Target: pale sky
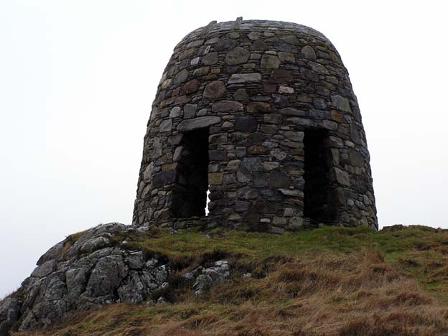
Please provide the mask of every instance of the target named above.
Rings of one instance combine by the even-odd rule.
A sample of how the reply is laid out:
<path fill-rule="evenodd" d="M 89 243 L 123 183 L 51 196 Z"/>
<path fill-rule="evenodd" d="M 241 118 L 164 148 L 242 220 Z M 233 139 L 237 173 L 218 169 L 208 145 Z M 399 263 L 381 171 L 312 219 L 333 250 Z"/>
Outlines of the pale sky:
<path fill-rule="evenodd" d="M 443 0 L 409 1 L 298 1 L 226 0 L 222 1 L 82 0 L 0 0 L 0 233 L 0 298 L 16 288 L 33 269 L 38 257 L 53 245 L 71 233 L 113 220 L 130 224 L 146 124 L 159 79 L 175 45 L 187 33 L 214 20 L 227 21 L 242 15 L 245 19 L 265 19 L 290 21 L 310 26 L 324 33 L 338 49 L 349 72 L 362 114 L 370 152 L 380 227 L 395 224 L 421 224 L 436 227 L 448 227 L 448 135 L 447 83 L 448 79 L 447 9 Z"/>

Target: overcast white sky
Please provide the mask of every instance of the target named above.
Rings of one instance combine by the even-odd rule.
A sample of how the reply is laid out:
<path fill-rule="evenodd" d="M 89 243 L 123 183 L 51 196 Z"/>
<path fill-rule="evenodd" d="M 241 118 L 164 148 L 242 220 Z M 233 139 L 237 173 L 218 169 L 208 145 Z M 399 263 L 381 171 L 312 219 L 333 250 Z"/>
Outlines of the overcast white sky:
<path fill-rule="evenodd" d="M 0 297 L 15 289 L 32 270 L 39 255 L 69 234 L 102 223 L 113 221 L 130 223 L 146 124 L 158 81 L 176 43 L 189 32 L 213 20 L 226 21 L 242 16 L 246 19 L 268 19 L 290 21 L 308 25 L 324 33 L 336 45 L 349 72 L 362 113 L 370 151 L 380 226 L 398 223 L 447 227 L 448 155 L 448 128 L 447 87 L 448 75 L 447 12 L 443 0 L 437 1 L 301 1 L 225 0 L 221 1 L 79 0 L 0 0 L 0 293 Z"/>

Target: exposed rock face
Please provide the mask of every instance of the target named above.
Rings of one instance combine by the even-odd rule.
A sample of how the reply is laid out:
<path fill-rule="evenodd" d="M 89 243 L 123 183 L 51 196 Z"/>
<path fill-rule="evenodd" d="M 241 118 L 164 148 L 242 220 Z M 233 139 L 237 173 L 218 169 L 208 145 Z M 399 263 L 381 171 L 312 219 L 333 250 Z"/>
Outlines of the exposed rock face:
<path fill-rule="evenodd" d="M 148 255 L 141 251 L 128 249 L 126 241 L 120 241 L 120 234 L 127 233 L 139 234 L 135 228 L 116 223 L 112 223 L 99 226 L 84 232 L 77 238 L 70 237 L 54 246 L 39 259 L 36 268 L 24 282 L 19 290 L 0 302 L 0 336 L 8 335 L 10 329 L 24 330 L 48 326 L 59 320 L 72 311 L 83 310 L 105 304 L 122 302 L 126 303 L 165 302 L 164 296 L 170 289 L 169 279 L 170 267 L 168 259 L 159 255 Z M 215 283 L 222 281 L 230 275 L 227 261 L 220 261 L 208 268 L 200 266 L 185 276 L 185 285 L 192 286 L 198 295 Z"/>
<path fill-rule="evenodd" d="M 234 22 L 212 23 L 189 34 L 177 45 L 163 74 L 153 106 L 146 134 L 134 213 L 133 223 L 138 226 L 178 226 L 194 217 L 203 217 L 210 227 L 222 226 L 279 233 L 322 224 L 352 226 L 363 225 L 377 228 L 376 211 L 369 162 L 369 156 L 359 108 L 346 70 L 336 49 L 324 35 L 310 28 L 292 23 L 255 20 L 238 20 Z M 207 185 L 209 191 L 208 218 L 201 209 L 205 208 Z M 182 203 L 182 211 L 177 210 Z"/>

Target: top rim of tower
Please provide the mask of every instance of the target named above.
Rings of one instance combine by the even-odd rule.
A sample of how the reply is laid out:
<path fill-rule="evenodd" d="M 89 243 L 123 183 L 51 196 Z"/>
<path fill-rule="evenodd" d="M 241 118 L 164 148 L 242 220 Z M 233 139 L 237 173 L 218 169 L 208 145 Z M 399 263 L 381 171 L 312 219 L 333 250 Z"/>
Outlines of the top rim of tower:
<path fill-rule="evenodd" d="M 292 22 L 271 20 L 244 20 L 240 17 L 233 21 L 224 21 L 222 22 L 212 21 L 207 25 L 196 29 L 185 36 L 179 43 L 179 45 L 197 38 L 203 38 L 208 35 L 212 36 L 214 33 L 236 31 L 234 30 L 243 31 L 248 31 L 248 32 L 268 29 L 277 30 L 289 31 L 321 39 L 331 44 L 330 40 L 322 33 L 310 27 Z"/>

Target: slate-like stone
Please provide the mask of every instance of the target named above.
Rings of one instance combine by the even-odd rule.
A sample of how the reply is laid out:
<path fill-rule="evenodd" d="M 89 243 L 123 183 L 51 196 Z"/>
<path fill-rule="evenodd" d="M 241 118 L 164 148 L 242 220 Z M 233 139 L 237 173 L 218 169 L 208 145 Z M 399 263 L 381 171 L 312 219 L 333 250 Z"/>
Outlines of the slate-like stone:
<path fill-rule="evenodd" d="M 331 97 L 333 105 L 338 109 L 345 112 L 352 112 L 349 100 L 346 98 L 339 95 L 332 95 L 332 97 Z"/>
<path fill-rule="evenodd" d="M 215 50 L 218 51 L 223 51 L 230 50 L 234 48 L 238 45 L 238 42 L 232 39 L 222 38 L 220 38 L 218 42 L 215 45 Z"/>
<path fill-rule="evenodd" d="M 173 83 L 177 85 L 182 83 L 186 81 L 188 78 L 188 74 L 189 76 L 188 70 L 184 69 L 177 73 L 173 80 Z"/>
<path fill-rule="evenodd" d="M 232 101 L 224 100 L 214 103 L 212 106 L 212 111 L 216 113 L 223 113 L 236 112 L 243 111 L 244 105 L 237 101 Z"/>
<path fill-rule="evenodd" d="M 205 116 L 203 117 L 198 117 L 193 119 L 185 120 L 180 123 L 177 128 L 179 132 L 185 132 L 201 128 L 209 127 L 220 122 L 222 118 L 215 116 Z"/>
<path fill-rule="evenodd" d="M 308 46 L 304 46 L 301 50 L 301 54 L 302 54 L 304 58 L 311 60 L 316 60 L 316 54 L 314 50 L 311 46 L 307 45 Z"/>
<path fill-rule="evenodd" d="M 347 172 L 342 170 L 339 168 L 335 167 L 334 170 L 337 182 L 342 185 L 346 186 L 350 186 L 350 180 L 349 176 Z"/>
<path fill-rule="evenodd" d="M 261 62 L 261 67 L 264 68 L 271 69 L 275 69 L 279 68 L 280 64 L 280 61 L 278 57 L 274 55 L 266 54 L 265 53 L 262 57 Z"/>
<path fill-rule="evenodd" d="M 171 118 L 175 118 L 181 116 L 182 112 L 181 108 L 178 106 L 174 106 L 176 107 L 173 107 L 170 111 L 169 117 Z"/>
<path fill-rule="evenodd" d="M 225 83 L 221 81 L 213 81 L 209 83 L 208 83 L 205 88 L 203 94 L 204 98 L 214 99 L 221 98 L 226 92 L 226 90 Z"/>
<path fill-rule="evenodd" d="M 163 186 L 167 184 L 172 183 L 175 181 L 175 172 L 173 171 L 169 171 L 163 172 L 163 171 L 153 175 L 152 183 L 154 188 L 162 187 Z"/>
<path fill-rule="evenodd" d="M 160 123 L 159 130 L 161 132 L 170 132 L 172 128 L 172 119 L 166 119 L 168 120 L 164 120 Z"/>
<path fill-rule="evenodd" d="M 246 90 L 244 88 L 240 88 L 235 92 L 233 96 L 235 100 L 236 100 L 240 101 L 245 102 L 249 100 L 249 97 Z"/>
<path fill-rule="evenodd" d="M 241 47 L 237 47 L 231 50 L 226 54 L 225 61 L 228 65 L 235 65 L 245 63 L 249 60 L 250 52 L 246 49 Z"/>
<path fill-rule="evenodd" d="M 216 52 L 213 52 L 209 53 L 202 58 L 202 63 L 205 65 L 213 65 L 217 63 L 218 61 L 218 53 Z"/>
<path fill-rule="evenodd" d="M 246 73 L 242 74 L 232 74 L 228 82 L 230 84 L 235 84 L 253 82 L 257 82 L 261 81 L 261 77 L 262 78 L 260 73 Z"/>
<path fill-rule="evenodd" d="M 254 117 L 246 116 L 235 117 L 235 129 L 236 131 L 247 132 L 253 132 L 257 130 L 258 124 L 255 118 Z"/>
<path fill-rule="evenodd" d="M 282 114 L 288 116 L 294 116 L 301 117 L 306 116 L 306 112 L 301 110 L 295 109 L 297 108 L 287 107 L 289 108 L 284 108 L 279 111 Z"/>
<path fill-rule="evenodd" d="M 285 188 L 289 187 L 290 182 L 287 173 L 283 171 L 279 170 L 273 170 L 269 175 L 269 185 L 274 188 Z"/>
<path fill-rule="evenodd" d="M 196 78 L 185 83 L 182 87 L 182 92 L 185 94 L 191 94 L 195 92 L 199 89 L 200 85 L 200 83 Z"/>
<path fill-rule="evenodd" d="M 271 106 L 269 103 L 261 102 L 252 102 L 247 105 L 247 112 L 252 113 L 267 113 L 271 111 Z"/>

